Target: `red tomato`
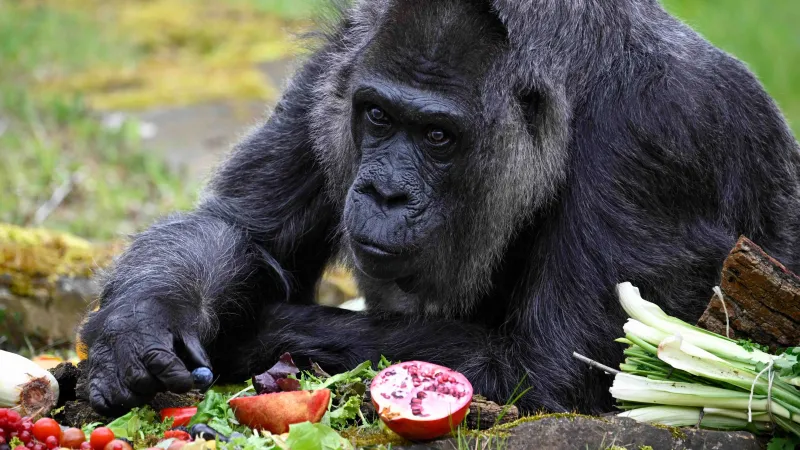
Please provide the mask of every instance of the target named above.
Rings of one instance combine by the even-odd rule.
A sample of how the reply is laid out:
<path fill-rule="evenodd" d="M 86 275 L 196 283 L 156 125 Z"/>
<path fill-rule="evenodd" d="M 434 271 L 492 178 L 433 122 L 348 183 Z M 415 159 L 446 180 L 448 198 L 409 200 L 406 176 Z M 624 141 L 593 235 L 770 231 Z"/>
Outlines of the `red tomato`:
<path fill-rule="evenodd" d="M 177 439 L 187 441 L 192 441 L 190 434 L 185 431 L 181 430 L 169 430 L 164 433 L 164 439 L 176 438 Z"/>
<path fill-rule="evenodd" d="M 162 422 L 169 417 L 174 417 L 173 427 L 184 426 L 188 424 L 191 419 L 197 412 L 197 407 L 178 407 L 176 408 L 168 408 L 162 409 L 160 413 Z"/>
<path fill-rule="evenodd" d="M 91 434 L 89 439 L 91 446 L 94 450 L 102 450 L 110 442 L 114 440 L 115 436 L 112 430 L 106 427 L 97 427 Z"/>
<path fill-rule="evenodd" d="M 56 438 L 56 442 L 60 440 L 61 436 L 61 429 L 59 424 L 52 418 L 41 418 L 34 423 L 33 430 L 33 434 L 37 441 L 45 443 L 48 437 L 53 436 Z"/>

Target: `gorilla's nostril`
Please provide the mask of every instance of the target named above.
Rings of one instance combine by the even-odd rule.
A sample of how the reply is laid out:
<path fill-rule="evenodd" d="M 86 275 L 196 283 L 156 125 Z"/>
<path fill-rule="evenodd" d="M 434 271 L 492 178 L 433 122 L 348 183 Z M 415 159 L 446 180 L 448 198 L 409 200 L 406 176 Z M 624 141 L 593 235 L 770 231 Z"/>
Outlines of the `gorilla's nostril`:
<path fill-rule="evenodd" d="M 388 197 L 385 202 L 388 208 L 400 207 L 407 205 L 409 200 L 407 195 L 403 193 L 399 193 Z"/>
<path fill-rule="evenodd" d="M 409 197 L 405 192 L 399 191 L 394 191 L 387 189 L 379 189 L 373 184 L 368 184 L 358 189 L 358 192 L 373 199 L 378 204 L 386 207 L 390 209 L 392 208 L 403 207 L 409 203 Z"/>

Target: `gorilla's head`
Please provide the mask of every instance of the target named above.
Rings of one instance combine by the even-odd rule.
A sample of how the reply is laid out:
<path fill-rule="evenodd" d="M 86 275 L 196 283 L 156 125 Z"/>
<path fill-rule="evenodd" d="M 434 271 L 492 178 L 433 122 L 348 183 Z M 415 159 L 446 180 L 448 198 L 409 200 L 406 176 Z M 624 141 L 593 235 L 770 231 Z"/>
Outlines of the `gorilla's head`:
<path fill-rule="evenodd" d="M 541 164 L 543 147 L 538 145 L 534 127 L 540 104 L 538 93 L 516 81 L 508 65 L 512 52 L 507 30 L 486 0 L 406 0 L 386 2 L 367 2 L 349 18 L 357 30 L 359 21 L 370 24 L 359 42 L 347 42 L 353 48 L 346 59 L 332 60 L 324 94 L 331 101 L 314 113 L 327 129 L 317 131 L 318 144 L 339 200 L 344 199 L 343 238 L 355 267 L 375 283 L 396 283 L 403 291 L 424 290 L 439 297 L 447 286 L 463 286 L 474 294 L 485 280 L 519 222 L 530 216 L 536 202 L 563 169 L 561 162 Z M 463 296 L 464 292 L 451 292 L 449 296 Z"/>
<path fill-rule="evenodd" d="M 426 251 L 438 245 L 457 211 L 459 191 L 467 188 L 463 175 L 470 160 L 479 150 L 479 129 L 474 125 L 482 123 L 480 94 L 489 65 L 503 44 L 502 28 L 488 16 L 470 8 L 451 11 L 427 1 L 426 7 L 394 17 L 394 23 L 385 25 L 366 49 L 351 79 L 352 137 L 361 157 L 357 175 L 347 195 L 345 221 L 357 266 L 368 275 L 380 279 L 396 279 L 413 275 Z M 424 35 L 445 45 L 432 45 L 421 42 Z"/>

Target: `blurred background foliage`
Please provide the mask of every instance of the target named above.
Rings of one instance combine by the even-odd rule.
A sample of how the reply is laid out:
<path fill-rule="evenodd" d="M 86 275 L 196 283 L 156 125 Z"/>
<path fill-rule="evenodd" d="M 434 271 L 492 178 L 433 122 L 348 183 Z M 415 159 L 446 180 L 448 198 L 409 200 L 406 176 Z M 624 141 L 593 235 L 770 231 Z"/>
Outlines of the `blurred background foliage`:
<path fill-rule="evenodd" d="M 39 225 L 67 231 L 92 239 L 105 240 L 141 229 L 161 214 L 191 207 L 203 180 L 182 166 L 167 163 L 170 148 L 155 150 L 150 138 L 159 131 L 140 120 L 138 113 L 166 107 L 184 107 L 219 102 L 254 101 L 265 107 L 276 98 L 281 86 L 265 75 L 263 63 L 290 61 L 299 50 L 293 34 L 306 28 L 321 0 L 0 0 L 0 222 L 24 225 Z M 664 6 L 716 44 L 749 64 L 781 106 L 797 133 L 800 127 L 800 0 L 664 0 Z M 66 196 L 45 215 L 40 210 L 54 194 Z M 244 128 L 230 127 L 224 147 L 234 141 Z M 191 166 L 194 155 L 184 161 Z"/>

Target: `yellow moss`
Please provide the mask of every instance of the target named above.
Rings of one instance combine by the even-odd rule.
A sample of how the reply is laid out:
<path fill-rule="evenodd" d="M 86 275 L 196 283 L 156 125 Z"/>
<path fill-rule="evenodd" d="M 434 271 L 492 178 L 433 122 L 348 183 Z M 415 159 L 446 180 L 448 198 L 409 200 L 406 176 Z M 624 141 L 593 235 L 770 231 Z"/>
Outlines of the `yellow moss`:
<path fill-rule="evenodd" d="M 566 418 L 572 420 L 578 418 L 582 418 L 607 422 L 607 420 L 600 417 L 574 413 L 540 413 L 533 415 L 520 417 L 520 418 L 514 421 L 496 426 L 487 431 L 507 431 L 523 423 L 531 422 L 550 418 L 559 419 Z"/>
<path fill-rule="evenodd" d="M 23 296 L 32 294 L 35 279 L 37 288 L 53 289 L 52 283 L 62 276 L 90 276 L 96 268 L 107 265 L 120 246 L 116 244 L 97 245 L 69 234 L 50 230 L 25 228 L 6 224 L 0 224 L 0 275 L 10 277 L 10 289 L 14 294 Z"/>
<path fill-rule="evenodd" d="M 127 66 L 98 67 L 69 77 L 42 80 L 40 88 L 46 92 L 74 92 L 83 94 L 90 106 L 102 110 L 122 109 L 135 110 L 164 105 L 183 105 L 216 100 L 274 100 L 277 95 L 277 87 L 256 67 L 260 63 L 287 58 L 299 52 L 298 42 L 290 37 L 306 25 L 302 23 L 287 23 L 271 15 L 253 8 L 252 3 L 235 1 L 217 2 L 198 2 L 194 0 L 155 0 L 144 2 L 81 0 L 45 0 L 49 5 L 93 15 L 112 32 L 125 38 L 141 51 L 140 60 Z"/>
<path fill-rule="evenodd" d="M 369 428 L 357 428 L 355 427 L 346 429 L 340 432 L 340 435 L 349 441 L 354 447 L 359 448 L 369 446 L 397 446 L 411 444 L 406 440 L 382 426 Z"/>
<path fill-rule="evenodd" d="M 669 431 L 674 439 L 681 439 L 681 440 L 686 438 L 686 434 L 680 428 L 661 424 L 655 423 L 651 423 L 652 426 Z"/>

